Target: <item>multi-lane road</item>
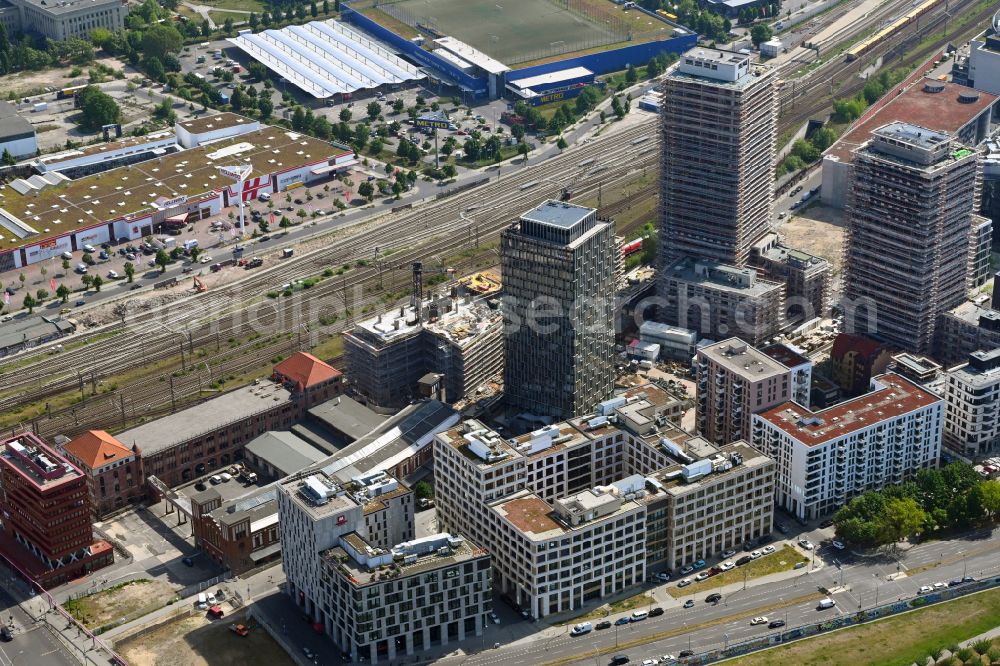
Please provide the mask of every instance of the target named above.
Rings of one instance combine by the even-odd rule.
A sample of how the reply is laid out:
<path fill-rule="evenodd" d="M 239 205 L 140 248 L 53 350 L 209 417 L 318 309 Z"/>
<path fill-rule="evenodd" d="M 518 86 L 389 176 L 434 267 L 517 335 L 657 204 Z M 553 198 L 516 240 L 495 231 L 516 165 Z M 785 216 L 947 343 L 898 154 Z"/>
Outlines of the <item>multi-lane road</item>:
<path fill-rule="evenodd" d="M 528 662 L 589 665 L 606 663 L 612 654 L 627 654 L 633 663 L 687 650 L 697 653 L 721 648 L 778 631 L 765 625 L 750 626 L 750 619 L 763 615 L 770 620 L 785 620 L 788 628 L 853 612 L 893 600 L 915 597 L 921 586 L 952 581 L 969 575 L 978 579 L 1000 573 L 1000 530 L 982 530 L 954 540 L 920 544 L 898 552 L 866 557 L 835 549 L 828 543 L 832 528 L 800 534 L 820 546 L 817 551 L 801 551 L 810 557 L 815 552 L 815 570 L 810 567 L 776 576 L 772 582 L 753 582 L 744 589 L 741 584 L 724 588 L 722 601 L 707 604 L 704 599 L 715 589 L 653 605 L 664 608 L 664 615 L 575 637 L 568 634 L 570 626 L 541 630 L 537 636 L 524 638 L 496 649 L 488 648 L 472 654 L 440 659 L 440 664 L 461 663 L 473 666 L 514 666 Z M 832 609 L 818 610 L 818 600 L 826 595 L 819 588 L 827 589 L 837 605 Z M 690 609 L 681 604 L 691 597 L 695 603 Z M 610 614 L 611 623 L 628 613 Z"/>
<path fill-rule="evenodd" d="M 76 666 L 81 662 L 69 653 L 45 622 L 35 623 L 29 615 L 23 611 L 5 587 L 0 587 L 0 622 L 7 624 L 13 621 L 14 633 L 12 640 L 8 642 L 0 642 L 0 666 L 18 666 L 22 665 L 41 666 Z M 18 584 L 7 581 L 5 585 Z"/>

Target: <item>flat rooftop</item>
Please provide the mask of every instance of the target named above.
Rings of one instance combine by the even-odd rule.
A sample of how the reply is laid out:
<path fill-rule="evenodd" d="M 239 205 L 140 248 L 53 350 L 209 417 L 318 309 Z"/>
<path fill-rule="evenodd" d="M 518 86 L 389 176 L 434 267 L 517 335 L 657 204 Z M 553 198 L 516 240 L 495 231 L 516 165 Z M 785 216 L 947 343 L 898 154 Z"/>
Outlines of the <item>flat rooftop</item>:
<path fill-rule="evenodd" d="M 214 112 L 213 113 L 195 118 L 177 122 L 176 125 L 181 127 L 193 134 L 200 134 L 241 125 L 258 125 L 258 121 L 230 112 L 224 112 L 220 113 Z"/>
<path fill-rule="evenodd" d="M 961 382 L 975 388 L 990 386 L 1000 381 L 1000 347 L 991 351 L 977 351 L 970 354 L 968 363 L 948 373 Z"/>
<path fill-rule="evenodd" d="M 788 368 L 796 367 L 804 364 L 811 363 L 811 360 L 802 354 L 794 350 L 785 344 L 776 343 L 760 349 L 762 353 Z"/>
<path fill-rule="evenodd" d="M 420 332 L 425 330 L 439 336 L 460 347 L 465 347 L 471 344 L 487 331 L 502 322 L 502 314 L 499 308 L 490 307 L 485 297 L 472 300 L 461 298 L 454 299 L 441 299 L 434 301 L 438 306 L 438 317 L 431 321 L 427 315 L 428 306 L 425 302 L 423 309 L 425 313 L 424 320 L 418 323 L 416 309 L 410 305 L 391 310 L 356 324 L 355 330 L 360 329 L 384 343 L 388 343 Z"/>
<path fill-rule="evenodd" d="M 636 501 L 623 501 L 618 509 L 612 513 L 587 521 L 575 526 L 571 526 L 555 518 L 556 514 L 552 506 L 530 490 L 522 490 L 490 505 L 490 509 L 509 522 L 520 532 L 535 541 L 541 541 L 557 537 L 572 532 L 576 529 L 586 529 L 596 523 L 612 521 L 623 515 L 634 511 L 642 506 Z"/>
<path fill-rule="evenodd" d="M 885 387 L 819 411 L 814 411 L 792 402 L 787 402 L 762 412 L 759 416 L 790 436 L 807 446 L 819 445 L 887 420 L 901 416 L 941 401 L 940 397 L 918 386 L 900 375 L 889 373 L 873 378 Z"/>
<path fill-rule="evenodd" d="M 981 91 L 973 91 L 965 86 L 929 78 L 925 78 L 917 81 L 864 121 L 856 124 L 832 146 L 826 151 L 826 155 L 834 156 L 844 162 L 853 161 L 852 153 L 870 139 L 874 130 L 893 121 L 899 121 L 914 125 L 933 128 L 954 137 L 963 128 L 989 109 L 997 101 L 997 97 Z M 971 91 L 979 94 L 978 101 L 964 104 L 959 98 L 961 94 L 968 95 Z M 926 89 L 927 84 L 941 92 L 931 92 Z"/>
<path fill-rule="evenodd" d="M 522 220 L 562 229 L 569 229 L 583 221 L 589 216 L 595 213 L 596 209 L 590 208 L 553 200 L 548 200 L 520 216 Z"/>
<path fill-rule="evenodd" d="M 278 404 L 291 402 L 292 396 L 288 389 L 266 380 L 258 384 L 240 388 L 173 414 L 156 419 L 144 424 L 117 434 L 116 438 L 127 447 L 138 444 L 144 456 L 167 449 L 179 443 L 218 429 L 232 422 L 242 420 L 272 409 Z"/>
<path fill-rule="evenodd" d="M 230 180 L 218 173 L 217 167 L 239 162 L 250 163 L 255 176 L 268 175 L 328 160 L 348 152 L 329 143 L 281 128 L 266 127 L 256 131 L 75 180 L 21 194 L 9 186 L 0 187 L 0 208 L 38 232 L 23 239 L 5 237 L 0 243 L 0 251 L 36 243 L 103 223 L 156 210 L 157 204 L 183 196 L 192 202 L 212 195 L 230 184 Z"/>
<path fill-rule="evenodd" d="M 0 443 L 0 463 L 14 470 L 38 490 L 46 491 L 83 476 L 81 471 L 62 456 L 39 439 L 28 432 L 16 436 L 7 438 Z"/>
<path fill-rule="evenodd" d="M 593 75 L 592 71 L 584 67 L 577 66 L 561 70 L 510 81 L 510 84 L 523 89 L 529 89 L 535 86 L 559 82 Z"/>
<path fill-rule="evenodd" d="M 319 422 L 353 440 L 359 439 L 379 426 L 385 421 L 386 417 L 375 412 L 347 396 L 338 396 L 309 409 L 308 414 Z"/>
<path fill-rule="evenodd" d="M 659 470 L 648 478 L 656 482 L 652 486 L 662 491 L 674 495 L 683 495 L 697 491 L 705 486 L 743 474 L 750 470 L 774 464 L 773 460 L 744 441 L 739 440 L 720 448 L 710 454 L 699 459 L 720 454 L 728 458 L 732 454 L 737 454 L 742 457 L 742 464 L 734 466 L 728 470 L 712 471 L 706 475 L 692 481 L 686 481 L 678 474 L 686 465 L 679 463 Z M 659 492 L 647 496 L 644 501 L 648 502 L 654 500 Z"/>
<path fill-rule="evenodd" d="M 948 141 L 950 137 L 947 133 L 910 123 L 901 121 L 893 121 L 882 127 L 878 128 L 873 132 L 873 136 L 883 137 L 924 149 L 930 149 Z"/>
<path fill-rule="evenodd" d="M 162 130 L 139 137 L 128 137 L 108 142 L 101 143 L 39 156 L 36 161 L 47 165 L 54 164 L 86 156 L 116 153 L 120 151 L 126 151 L 130 148 L 135 148 L 168 140 L 175 141 L 175 134 L 170 130 Z"/>
<path fill-rule="evenodd" d="M 754 268 L 740 268 L 708 260 L 686 257 L 677 260 L 665 269 L 665 275 L 671 278 L 680 280 L 686 283 L 742 296 L 753 297 L 761 296 L 777 289 L 785 289 L 783 284 L 759 278 Z"/>
<path fill-rule="evenodd" d="M 501 74 L 510 70 L 508 66 L 466 43 L 448 35 L 433 41 L 439 46 L 455 54 L 490 74 Z"/>
<path fill-rule="evenodd" d="M 55 14 L 62 14 L 109 5 L 121 5 L 126 3 L 121 0 L 61 0 L 57 3 L 50 0 L 22 0 L 27 3 L 46 13 Z"/>
<path fill-rule="evenodd" d="M 754 381 L 760 380 L 780 375 L 788 372 L 789 368 L 779 361 L 737 338 L 731 338 L 727 340 L 700 348 L 698 354 L 703 355 L 728 371 Z"/>
<path fill-rule="evenodd" d="M 460 543 L 456 538 L 448 541 L 449 554 L 445 555 L 441 554 L 436 550 L 418 555 L 416 559 L 408 563 L 401 561 L 395 563 L 401 568 L 401 576 L 411 576 L 480 558 L 487 555 L 485 551 L 474 546 L 462 537 Z M 372 574 L 379 570 L 356 560 L 342 546 L 336 546 L 320 553 L 320 557 L 338 573 L 346 577 L 355 587 L 362 587 L 368 584 L 379 583 Z M 375 548 L 356 532 L 352 532 L 340 538 L 358 553 L 374 552 Z"/>
<path fill-rule="evenodd" d="M 309 472 L 302 472 L 278 482 L 280 487 L 284 488 L 291 500 L 312 517 L 314 520 L 355 508 L 360 509 L 361 505 L 349 493 L 341 492 L 341 484 L 336 480 L 318 469 L 314 469 Z M 311 479 L 319 480 L 319 482 L 336 492 L 328 496 L 326 501 L 320 504 L 306 498 L 303 493 Z"/>
<path fill-rule="evenodd" d="M 31 123 L 17 113 L 16 108 L 6 101 L 0 101 L 0 136 L 5 141 L 24 136 L 31 136 L 35 135 L 35 130 Z"/>

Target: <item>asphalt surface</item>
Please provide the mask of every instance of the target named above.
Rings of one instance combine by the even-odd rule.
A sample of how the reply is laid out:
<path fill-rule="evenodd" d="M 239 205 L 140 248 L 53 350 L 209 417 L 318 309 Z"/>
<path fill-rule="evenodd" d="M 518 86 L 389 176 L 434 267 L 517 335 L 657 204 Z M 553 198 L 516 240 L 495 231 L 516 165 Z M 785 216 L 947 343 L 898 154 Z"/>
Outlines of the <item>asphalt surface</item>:
<path fill-rule="evenodd" d="M 803 573 L 787 580 L 751 586 L 726 594 L 718 604 L 708 604 L 703 599 L 711 590 L 694 595 L 695 606 L 686 610 L 677 602 L 660 616 L 576 637 L 569 636 L 569 624 L 565 628 L 565 633 L 534 642 L 522 641 L 508 649 L 482 651 L 461 661 L 466 664 L 522 664 L 529 660 L 535 663 L 571 658 L 597 649 L 602 653 L 597 659 L 592 655 L 570 663 L 581 665 L 607 662 L 613 654 L 627 654 L 633 663 L 691 650 L 696 653 L 785 630 L 799 625 L 855 612 L 879 603 L 916 596 L 921 586 L 944 583 L 970 575 L 978 579 L 1000 573 L 1000 530 L 984 530 L 951 541 L 920 544 L 895 556 L 863 557 L 822 544 L 816 553 L 817 570 L 803 569 Z M 769 629 L 767 625 L 750 626 L 750 619 L 765 613 L 760 609 L 787 604 L 784 608 L 765 612 L 769 620 L 786 620 L 787 629 Z M 830 589 L 837 604 L 834 609 L 822 610 L 817 609 L 820 587 Z M 814 529 L 801 535 L 820 545 L 831 537 L 833 529 Z M 680 629 L 683 635 L 658 639 L 658 634 Z M 643 645 L 629 648 L 615 647 L 647 638 Z M 625 614 L 613 614 L 607 618 L 613 622 Z M 711 623 L 688 632 L 684 628 Z"/>
<path fill-rule="evenodd" d="M 13 618 L 14 636 L 10 642 L 0 642 L 0 666 L 76 666 L 81 662 L 70 654 L 48 626 L 43 623 L 34 623 L 31 617 L 23 611 L 6 589 L 0 589 L 0 621 L 6 624 Z M 10 581 L 5 581 L 3 585 L 10 585 Z"/>

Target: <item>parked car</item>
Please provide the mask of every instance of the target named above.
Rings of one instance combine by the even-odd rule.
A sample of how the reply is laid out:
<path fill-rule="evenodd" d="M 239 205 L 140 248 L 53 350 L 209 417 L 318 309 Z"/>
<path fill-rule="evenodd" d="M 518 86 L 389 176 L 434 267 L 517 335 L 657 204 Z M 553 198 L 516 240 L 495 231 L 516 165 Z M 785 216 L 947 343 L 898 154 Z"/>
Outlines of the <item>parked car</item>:
<path fill-rule="evenodd" d="M 821 529 L 825 529 L 833 526 L 833 521 L 829 519 L 827 519 L 823 521 L 818 524 Z"/>
<path fill-rule="evenodd" d="M 769 628 L 773 629 L 783 627 L 787 624 L 784 620 L 778 619 L 779 620 L 774 620 L 769 623 Z"/>
<path fill-rule="evenodd" d="M 694 654 L 693 650 L 688 649 L 684 649 L 686 650 L 683 650 L 678 653 L 678 657 L 683 658 L 691 656 L 695 655 Z"/>
<path fill-rule="evenodd" d="M 67 260 L 67 261 L 72 260 L 72 253 L 68 251 L 66 251 L 61 254 L 62 259 Z"/>
<path fill-rule="evenodd" d="M 735 563 L 731 561 L 726 561 L 719 565 L 720 571 L 729 571 L 735 567 Z"/>
<path fill-rule="evenodd" d="M 612 626 L 611 622 L 606 620 L 600 622 L 595 625 L 595 630 L 601 630 L 609 628 Z"/>
<path fill-rule="evenodd" d="M 670 580 L 670 575 L 665 572 L 660 572 L 655 575 L 656 580 L 661 582 L 665 582 Z"/>
<path fill-rule="evenodd" d="M 694 568 L 697 569 L 703 568 L 706 564 L 704 560 L 702 559 L 698 559 L 693 565 Z"/>
<path fill-rule="evenodd" d="M 835 600 L 828 598 L 823 598 L 819 603 L 816 610 L 823 610 L 833 608 L 836 604 Z"/>
<path fill-rule="evenodd" d="M 750 553 L 750 556 L 753 561 L 754 560 L 759 559 L 762 555 L 761 551 L 755 550 Z"/>
<path fill-rule="evenodd" d="M 771 554 L 775 552 L 776 550 L 775 546 L 772 545 L 768 545 L 763 548 L 762 548 L 761 552 L 766 555 L 767 554 Z"/>
<path fill-rule="evenodd" d="M 699 572 L 695 577 L 695 581 L 700 582 L 706 580 L 710 577 L 710 573 L 706 572 Z"/>
<path fill-rule="evenodd" d="M 844 550 L 846 546 L 845 545 L 842 541 L 838 540 L 832 540 L 831 545 L 835 548 L 839 550 Z"/>
<path fill-rule="evenodd" d="M 722 596 L 720 593 L 716 592 L 711 594 L 706 597 L 705 601 L 708 603 L 716 603 L 722 600 Z"/>
<path fill-rule="evenodd" d="M 799 546 L 806 550 L 813 550 L 814 546 L 808 539 L 803 538 L 798 541 Z"/>
<path fill-rule="evenodd" d="M 571 636 L 577 636 L 582 635 L 588 633 L 592 631 L 593 627 L 592 623 L 588 622 L 582 622 L 574 625 L 570 632 Z"/>
<path fill-rule="evenodd" d="M 683 607 L 687 609 L 690 608 L 694 607 L 695 603 L 693 599 L 688 599 L 688 600 L 684 602 Z"/>
<path fill-rule="evenodd" d="M 649 613 L 649 617 L 655 617 L 660 616 L 664 614 L 664 609 L 660 607 L 656 607 L 651 609 Z"/>
<path fill-rule="evenodd" d="M 615 621 L 615 626 L 620 626 L 625 625 L 630 623 L 630 620 L 628 616 L 624 616 L 626 617 L 622 617 Z"/>
<path fill-rule="evenodd" d="M 117 279 L 119 278 L 119 274 L 115 271 L 114 270 L 110 270 L 106 276 L 110 279 Z"/>
<path fill-rule="evenodd" d="M 637 610 L 632 613 L 630 617 L 630 622 L 637 622 L 645 620 L 649 616 L 649 612 L 642 610 Z"/>
<path fill-rule="evenodd" d="M 745 555 L 736 560 L 735 564 L 738 566 L 741 566 L 748 563 L 752 561 L 753 558 L 749 555 Z"/>
<path fill-rule="evenodd" d="M 622 654 L 612 656 L 610 663 L 613 666 L 618 666 L 629 663 L 629 656 Z"/>
<path fill-rule="evenodd" d="M 678 582 L 678 586 L 679 588 L 688 586 L 688 585 L 692 584 L 693 581 L 689 578 L 685 578 Z"/>
<path fill-rule="evenodd" d="M 87 253 L 93 253 L 97 250 L 96 249 L 93 245 L 89 244 L 83 244 L 82 249 Z"/>
<path fill-rule="evenodd" d="M 687 565 L 680 570 L 680 574 L 682 575 L 686 575 L 693 572 L 695 568 L 691 565 Z"/>
<path fill-rule="evenodd" d="M 728 549 L 730 550 L 723 551 L 720 555 L 720 556 L 723 560 L 728 559 L 732 557 L 736 554 L 736 550 L 732 549 Z"/>

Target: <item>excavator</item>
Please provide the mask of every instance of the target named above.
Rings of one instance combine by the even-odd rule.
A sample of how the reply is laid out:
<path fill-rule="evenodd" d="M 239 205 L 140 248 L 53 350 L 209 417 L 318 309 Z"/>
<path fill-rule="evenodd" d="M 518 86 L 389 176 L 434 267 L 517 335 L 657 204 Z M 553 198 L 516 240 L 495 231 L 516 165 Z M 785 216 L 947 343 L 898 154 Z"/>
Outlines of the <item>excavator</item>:
<path fill-rule="evenodd" d="M 208 291 L 208 287 L 201 281 L 195 276 L 193 276 L 193 287 L 196 293 L 202 293 Z"/>

